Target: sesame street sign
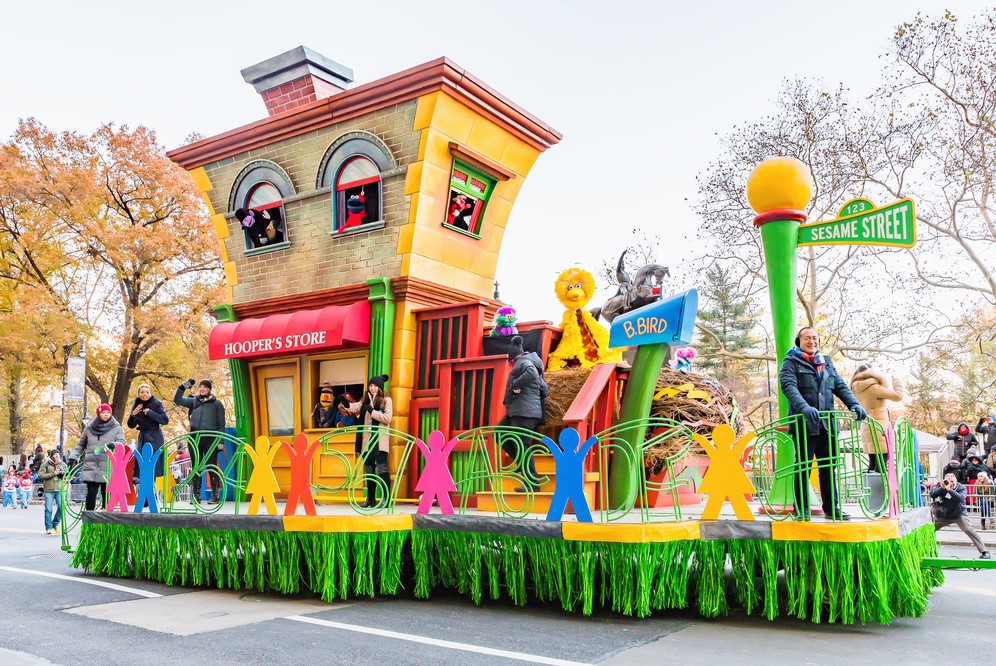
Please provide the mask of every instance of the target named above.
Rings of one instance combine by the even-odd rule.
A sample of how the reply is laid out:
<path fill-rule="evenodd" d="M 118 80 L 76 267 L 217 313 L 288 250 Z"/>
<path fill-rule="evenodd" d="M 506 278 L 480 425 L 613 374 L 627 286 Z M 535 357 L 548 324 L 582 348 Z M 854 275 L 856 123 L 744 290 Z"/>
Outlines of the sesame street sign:
<path fill-rule="evenodd" d="M 609 347 L 621 347 L 660 344 L 667 344 L 675 346 L 686 345 L 691 342 L 697 311 L 697 291 L 692 289 L 681 294 L 649 304 L 638 309 L 618 316 L 613 320 L 610 330 Z"/>
<path fill-rule="evenodd" d="M 912 247 L 916 241 L 914 202 L 910 199 L 904 199 L 880 208 L 875 208 L 871 201 L 864 199 L 854 199 L 845 204 L 840 211 L 837 219 L 799 227 L 798 245 L 802 246 L 843 244 L 850 245 L 872 245 L 898 247 Z"/>

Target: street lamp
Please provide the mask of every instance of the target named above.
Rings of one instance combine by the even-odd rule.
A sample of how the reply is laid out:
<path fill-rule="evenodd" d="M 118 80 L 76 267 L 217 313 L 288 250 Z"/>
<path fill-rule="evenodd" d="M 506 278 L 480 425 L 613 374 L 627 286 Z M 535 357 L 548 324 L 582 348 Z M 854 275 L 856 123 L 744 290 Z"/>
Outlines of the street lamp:
<path fill-rule="evenodd" d="M 81 340 L 67 345 L 63 345 L 64 359 L 64 372 L 62 386 L 62 395 L 60 419 L 59 442 L 59 448 L 64 451 L 65 435 L 65 405 L 67 401 L 67 396 L 68 370 L 70 353 L 76 345 L 80 345 L 79 357 L 85 359 L 86 355 L 85 341 Z M 83 420 L 87 419 L 86 418 L 85 374 L 84 377 L 83 406 Z"/>

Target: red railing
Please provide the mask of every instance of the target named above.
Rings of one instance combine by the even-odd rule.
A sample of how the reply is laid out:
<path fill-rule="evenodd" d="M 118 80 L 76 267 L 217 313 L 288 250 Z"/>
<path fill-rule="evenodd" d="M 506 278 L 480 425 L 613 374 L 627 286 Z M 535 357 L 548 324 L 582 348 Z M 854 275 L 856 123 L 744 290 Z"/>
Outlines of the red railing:
<path fill-rule="evenodd" d="M 597 364 L 592 370 L 582 388 L 562 418 L 566 427 L 576 428 L 583 441 L 589 437 L 610 427 L 612 423 L 615 409 L 620 393 L 622 383 L 615 363 Z M 585 461 L 585 472 L 597 471 L 600 467 L 595 459 L 596 451 L 601 447 L 593 447 Z M 602 497 L 601 485 L 604 480 L 600 479 L 596 483 L 596 498 Z M 604 450 L 602 455 L 606 457 L 601 468 L 608 469 L 608 451 Z"/>
<path fill-rule="evenodd" d="M 437 361 L 439 382 L 439 428 L 448 438 L 470 429 L 497 424 L 504 412 L 503 401 L 504 391 L 510 368 L 505 356 L 480 357 Z"/>
<path fill-rule="evenodd" d="M 447 306 L 427 308 L 414 311 L 416 319 L 416 354 L 415 365 L 416 373 L 413 398 L 433 397 L 439 394 L 439 374 L 438 361 L 481 356 L 481 335 L 484 325 L 486 302 L 466 302 Z"/>

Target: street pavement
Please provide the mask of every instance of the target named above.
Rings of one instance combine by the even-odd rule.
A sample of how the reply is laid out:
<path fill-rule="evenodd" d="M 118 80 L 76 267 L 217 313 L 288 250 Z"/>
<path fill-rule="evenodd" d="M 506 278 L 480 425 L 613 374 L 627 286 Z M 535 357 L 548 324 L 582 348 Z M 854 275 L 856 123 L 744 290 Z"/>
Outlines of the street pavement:
<path fill-rule="evenodd" d="M 771 622 L 735 613 L 719 620 L 706 620 L 690 612 L 667 612 L 642 620 L 604 612 L 588 618 L 548 606 L 516 608 L 505 602 L 484 602 L 480 607 L 459 596 L 441 594 L 426 602 L 409 597 L 367 599 L 328 604 L 309 594 L 286 597 L 239 592 L 168 587 L 154 582 L 92 577 L 71 568 L 57 536 L 44 535 L 41 505 L 32 505 L 26 510 L 0 509 L 0 581 L 4 610 L 0 615 L 0 664 L 172 664 L 185 660 L 208 661 L 213 664 L 485 664 L 658 664 L 674 660 L 690 663 L 754 664 L 768 662 L 810 664 L 923 662 L 930 659 L 956 660 L 960 664 L 990 663 L 996 640 L 996 571 L 948 571 L 946 584 L 932 594 L 930 611 L 923 619 L 898 619 L 890 625 L 819 625 L 783 618 Z M 944 545 L 941 554 L 974 559 L 974 549 Z M 965 638 L 954 644 L 952 631 Z"/>

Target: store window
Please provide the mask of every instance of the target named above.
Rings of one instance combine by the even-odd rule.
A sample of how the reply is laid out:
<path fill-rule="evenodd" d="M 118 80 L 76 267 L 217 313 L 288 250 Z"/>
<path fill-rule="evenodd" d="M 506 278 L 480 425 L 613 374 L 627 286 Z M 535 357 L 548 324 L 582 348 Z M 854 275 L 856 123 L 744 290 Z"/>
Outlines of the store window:
<path fill-rule="evenodd" d="M 476 169 L 458 160 L 454 160 L 451 176 L 447 211 L 444 226 L 459 230 L 478 237 L 487 203 L 496 183 L 495 179 Z"/>
<path fill-rule="evenodd" d="M 365 387 L 367 367 L 367 356 L 355 356 L 334 358 L 318 356 L 309 358 L 310 375 L 313 379 L 312 386 L 313 407 L 310 424 L 314 428 L 328 428 L 354 425 L 355 419 L 342 415 L 338 406 L 361 401 Z"/>
<path fill-rule="evenodd" d="M 338 139 L 330 146 L 322 160 L 318 176 L 317 188 L 330 188 L 332 203 L 332 224 L 334 236 L 345 236 L 383 227 L 383 173 L 395 170 L 397 165 L 386 145 L 374 134 L 358 131 L 348 133 Z"/>
<path fill-rule="evenodd" d="M 285 198 L 294 194 L 293 187 L 287 174 L 277 165 L 268 161 L 257 161 L 248 166 L 237 176 L 230 200 L 230 206 L 241 228 L 247 253 L 254 253 L 287 247 L 289 243 L 283 202 Z"/>
<path fill-rule="evenodd" d="M 292 377 L 272 377 L 264 379 L 267 431 L 267 435 L 272 437 L 293 436 L 295 428 L 294 415 L 294 382 Z"/>

